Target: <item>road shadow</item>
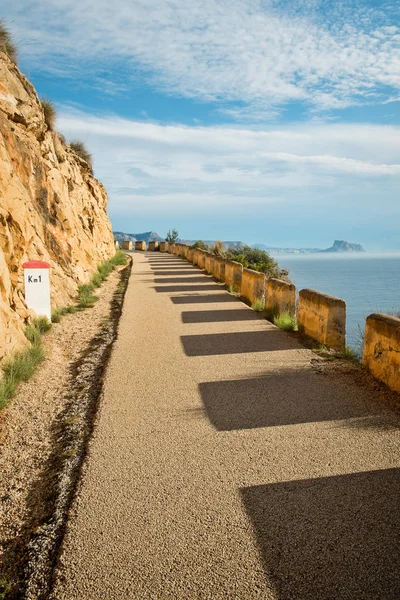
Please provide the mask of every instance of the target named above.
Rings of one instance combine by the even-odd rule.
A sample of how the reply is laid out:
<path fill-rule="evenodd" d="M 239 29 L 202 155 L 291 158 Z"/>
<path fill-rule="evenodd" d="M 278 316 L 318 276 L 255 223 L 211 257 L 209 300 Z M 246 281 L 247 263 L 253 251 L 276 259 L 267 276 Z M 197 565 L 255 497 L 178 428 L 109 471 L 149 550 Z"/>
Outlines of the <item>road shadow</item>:
<path fill-rule="evenodd" d="M 181 336 L 182 345 L 187 356 L 200 356 L 230 354 L 261 352 L 267 352 L 283 350 L 288 350 L 292 348 L 299 348 L 298 343 L 289 336 L 284 335 L 280 330 L 271 328 L 263 331 L 257 331 L 237 332 Z"/>
<path fill-rule="evenodd" d="M 239 321 L 258 320 L 259 318 L 257 314 L 253 311 L 248 310 L 244 309 L 224 310 L 196 311 L 186 311 L 182 312 L 182 323 L 200 323 L 223 322 Z"/>
<path fill-rule="evenodd" d="M 188 274 L 193 275 L 199 275 L 199 274 L 198 270 L 193 268 L 189 269 L 181 269 L 173 270 L 169 267 L 165 269 L 156 269 L 152 267 L 152 274 L 155 276 L 176 276 Z"/>
<path fill-rule="evenodd" d="M 237 298 L 232 296 L 227 293 L 218 293 L 214 294 L 198 294 L 186 295 L 171 297 L 171 301 L 175 304 L 195 304 L 227 302 L 238 302 Z"/>
<path fill-rule="evenodd" d="M 277 600 L 398 600 L 400 596 L 400 538 L 398 509 L 400 482 L 400 469 L 386 469 L 374 471 L 248 487 L 240 490 L 243 505 L 252 524 L 255 537 L 267 578 L 274 586 Z"/>
<path fill-rule="evenodd" d="M 175 285 L 155 286 L 154 288 L 156 292 L 170 293 L 183 292 L 187 292 L 191 291 L 195 292 L 208 291 L 214 291 L 219 288 L 217 288 L 217 284 L 214 283 L 210 284 L 205 283 L 201 285 L 197 284 L 191 285 Z M 207 280 L 202 279 L 203 282 Z"/>
<path fill-rule="evenodd" d="M 162 277 L 158 274 L 154 279 L 155 283 L 160 283 L 164 284 L 171 283 L 187 283 L 185 284 L 206 283 L 207 281 L 206 276 L 202 275 L 200 276 L 195 272 L 191 272 L 192 276 L 180 277 Z"/>
<path fill-rule="evenodd" d="M 280 426 L 304 423 L 342 420 L 363 418 L 370 415 L 370 410 L 361 398 L 355 398 L 343 384 L 333 382 L 329 376 L 322 375 L 310 368 L 306 370 L 294 369 L 286 369 L 252 378 L 199 383 L 199 389 L 208 418 L 217 430 L 224 431 Z M 376 415 L 377 424 L 380 418 Z"/>

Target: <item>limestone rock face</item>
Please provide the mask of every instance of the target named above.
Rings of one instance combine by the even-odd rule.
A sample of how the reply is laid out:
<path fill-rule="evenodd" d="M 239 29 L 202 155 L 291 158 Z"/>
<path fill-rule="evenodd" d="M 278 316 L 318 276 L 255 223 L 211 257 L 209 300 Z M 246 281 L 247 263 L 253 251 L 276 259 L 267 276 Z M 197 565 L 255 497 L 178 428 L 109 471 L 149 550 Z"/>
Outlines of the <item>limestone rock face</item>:
<path fill-rule="evenodd" d="M 31 315 L 24 302 L 23 275 L 22 264 L 28 260 L 42 260 L 50 263 L 51 296 L 52 307 L 68 305 L 76 294 L 77 285 L 88 281 L 100 262 L 110 257 L 115 251 L 111 225 L 106 212 L 107 196 L 104 186 L 92 176 L 90 166 L 61 141 L 57 133 L 47 130 L 40 101 L 33 87 L 6 55 L 0 52 L 0 360 L 26 343 L 23 330 Z"/>

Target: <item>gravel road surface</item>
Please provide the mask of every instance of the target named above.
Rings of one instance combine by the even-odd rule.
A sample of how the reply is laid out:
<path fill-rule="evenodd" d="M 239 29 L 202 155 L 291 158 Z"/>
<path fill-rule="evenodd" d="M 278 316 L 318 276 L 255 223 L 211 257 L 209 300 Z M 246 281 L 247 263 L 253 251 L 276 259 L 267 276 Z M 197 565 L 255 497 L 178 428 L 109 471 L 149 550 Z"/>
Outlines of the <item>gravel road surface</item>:
<path fill-rule="evenodd" d="M 195 267 L 177 257 L 158 253 L 133 253 L 134 264 L 116 339 L 108 367 L 101 405 L 76 498 L 72 507 L 52 593 L 53 600 L 256 600 L 363 600 L 392 600 L 400 598 L 399 506 L 399 419 L 378 401 L 378 392 L 301 346 L 294 336 L 276 329 Z"/>

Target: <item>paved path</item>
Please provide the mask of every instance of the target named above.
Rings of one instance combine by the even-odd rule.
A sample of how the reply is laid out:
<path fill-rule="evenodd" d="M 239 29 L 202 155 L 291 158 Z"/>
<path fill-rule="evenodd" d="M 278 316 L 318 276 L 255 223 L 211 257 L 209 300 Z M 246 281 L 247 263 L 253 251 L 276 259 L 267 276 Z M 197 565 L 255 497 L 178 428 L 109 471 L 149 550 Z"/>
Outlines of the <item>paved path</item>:
<path fill-rule="evenodd" d="M 59 600 L 219 600 L 234 599 L 387 600 L 400 598 L 400 574 L 398 512 L 400 470 L 398 421 L 367 390 L 347 377 L 333 375 L 312 352 L 300 346 L 293 337 L 270 325 L 199 270 L 175 256 L 156 253 L 133 254 L 134 266 L 108 370 L 100 412 L 77 496 L 71 512 L 53 597 Z"/>

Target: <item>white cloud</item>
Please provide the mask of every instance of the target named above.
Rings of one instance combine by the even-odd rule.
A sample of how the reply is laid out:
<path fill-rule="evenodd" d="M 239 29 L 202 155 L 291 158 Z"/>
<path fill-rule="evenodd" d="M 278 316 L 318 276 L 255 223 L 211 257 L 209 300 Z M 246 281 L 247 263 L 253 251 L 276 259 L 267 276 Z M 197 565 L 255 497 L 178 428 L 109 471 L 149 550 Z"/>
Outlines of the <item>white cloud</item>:
<path fill-rule="evenodd" d="M 400 181 L 400 128 L 387 126 L 323 124 L 310 123 L 302 125 L 263 129 L 220 127 L 192 127 L 130 121 L 114 117 L 95 117 L 75 111 L 61 111 L 57 127 L 69 137 L 79 137 L 85 140 L 94 157 L 96 175 L 104 182 L 109 192 L 111 214 L 181 214 L 202 215 L 212 206 L 214 215 L 228 209 L 240 217 L 250 210 L 265 211 L 272 205 L 289 206 L 312 212 L 315 205 L 346 212 L 349 206 L 365 214 L 374 210 L 400 215 L 397 200 Z"/>
<path fill-rule="evenodd" d="M 20 42 L 20 51 L 35 68 L 77 77 L 94 70 L 108 70 L 109 87 L 114 94 L 116 77 L 124 83 L 143 77 L 158 89 L 169 94 L 220 103 L 226 114 L 242 119 L 250 115 L 254 119 L 274 116 L 278 107 L 288 102 L 300 101 L 311 107 L 323 110 L 367 103 L 379 103 L 398 96 L 400 85 L 400 29 L 397 25 L 400 7 L 383 1 L 378 8 L 372 9 L 368 4 L 353 0 L 342 2 L 263 0 L 135 0 L 129 3 L 124 0 L 80 0 L 46 0 L 36 5 L 27 0 L 21 0 L 6 8 L 4 17 L 10 20 Z M 242 106 L 229 105 L 238 101 Z"/>

